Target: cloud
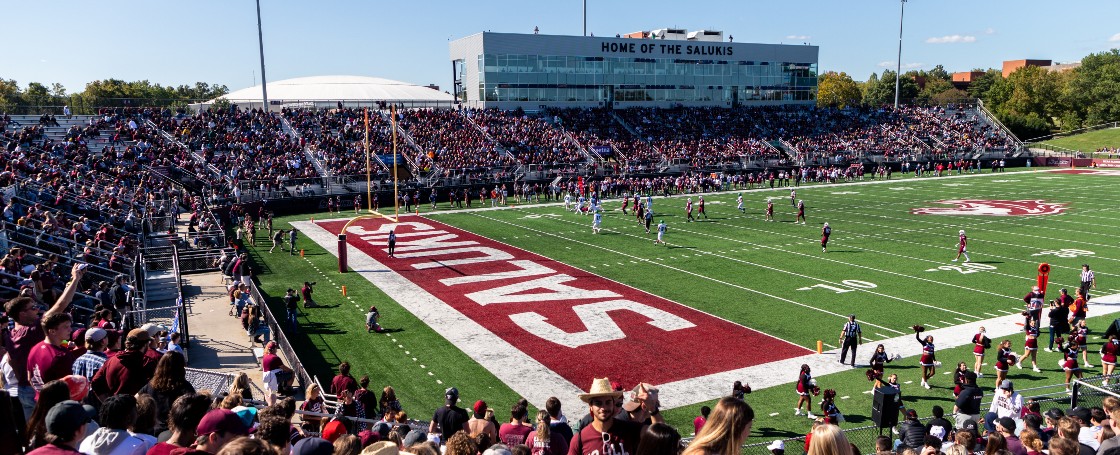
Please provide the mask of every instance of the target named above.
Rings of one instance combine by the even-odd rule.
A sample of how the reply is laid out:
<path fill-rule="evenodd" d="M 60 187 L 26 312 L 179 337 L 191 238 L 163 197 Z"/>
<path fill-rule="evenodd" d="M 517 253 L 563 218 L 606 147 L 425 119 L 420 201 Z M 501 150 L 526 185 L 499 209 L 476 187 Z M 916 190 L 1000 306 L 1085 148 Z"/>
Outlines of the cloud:
<path fill-rule="evenodd" d="M 1120 42 L 1120 33 L 1116 33 L 1118 34 L 1115 34 L 1109 38 L 1109 42 Z"/>
<path fill-rule="evenodd" d="M 924 42 L 934 44 L 959 43 L 971 43 L 976 41 L 976 37 L 969 35 L 947 35 L 940 37 L 930 37 Z"/>
<path fill-rule="evenodd" d="M 811 36 L 807 35 L 788 35 L 784 38 L 791 40 L 806 41 L 811 39 Z"/>
<path fill-rule="evenodd" d="M 990 27 L 986 29 L 984 33 L 988 35 L 992 35 L 996 33 L 996 29 Z"/>

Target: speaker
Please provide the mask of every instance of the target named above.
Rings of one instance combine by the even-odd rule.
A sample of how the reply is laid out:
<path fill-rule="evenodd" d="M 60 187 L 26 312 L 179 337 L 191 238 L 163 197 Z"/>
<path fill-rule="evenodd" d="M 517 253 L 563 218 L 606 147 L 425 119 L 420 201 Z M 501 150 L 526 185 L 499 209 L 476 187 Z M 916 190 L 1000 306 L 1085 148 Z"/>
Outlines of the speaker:
<path fill-rule="evenodd" d="M 898 390 L 892 387 L 886 386 L 875 389 L 872 406 L 872 419 L 878 428 L 884 428 L 893 427 L 898 424 L 898 418 L 900 407 L 900 396 Z"/>

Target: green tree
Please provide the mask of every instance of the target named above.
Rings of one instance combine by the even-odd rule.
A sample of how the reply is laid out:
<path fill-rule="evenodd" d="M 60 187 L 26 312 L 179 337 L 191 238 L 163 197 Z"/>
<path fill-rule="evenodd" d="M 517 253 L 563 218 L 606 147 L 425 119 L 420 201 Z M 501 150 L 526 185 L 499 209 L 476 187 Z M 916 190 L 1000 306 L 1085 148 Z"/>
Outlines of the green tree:
<path fill-rule="evenodd" d="M 931 78 L 926 81 L 925 87 L 918 93 L 917 102 L 921 104 L 928 104 L 932 103 L 934 98 L 943 99 L 938 96 L 945 92 L 956 90 L 948 79 Z"/>
<path fill-rule="evenodd" d="M 983 75 L 973 80 L 970 84 L 967 90 L 970 97 L 975 98 L 984 99 L 985 103 L 990 101 L 984 97 L 995 82 L 1002 79 L 1002 74 L 999 70 L 991 69 L 987 70 L 978 70 L 981 71 L 985 71 Z"/>
<path fill-rule="evenodd" d="M 51 96 L 48 88 L 43 84 L 36 82 L 30 82 L 27 89 L 22 95 L 25 106 L 46 106 L 51 104 L 52 97 Z"/>
<path fill-rule="evenodd" d="M 944 69 L 943 65 L 939 64 L 932 69 L 927 72 L 927 77 L 934 79 L 939 79 L 949 81 L 951 80 L 951 75 Z"/>
<path fill-rule="evenodd" d="M 830 107 L 843 108 L 854 105 L 858 105 L 861 102 L 862 94 L 858 83 L 845 73 L 828 72 L 819 76 L 818 81 L 818 88 L 817 103 L 818 107 Z"/>
<path fill-rule="evenodd" d="M 874 87 L 868 87 L 864 94 L 864 104 L 871 106 L 893 105 L 895 94 L 895 72 L 890 70 L 885 70 Z M 902 75 L 899 79 L 900 88 L 899 93 L 899 99 L 902 104 L 913 102 L 919 93 L 918 87 L 913 78 L 907 75 Z"/>
<path fill-rule="evenodd" d="M 1120 121 L 1120 49 L 1113 49 L 1109 51 L 1089 55 L 1082 59 L 1082 65 L 1074 70 L 1065 92 L 1069 108 L 1085 125 L 1093 125 L 1113 121 Z"/>
<path fill-rule="evenodd" d="M 0 78 L 0 109 L 7 111 L 19 105 L 22 98 L 22 93 L 17 82 L 14 80 Z"/>

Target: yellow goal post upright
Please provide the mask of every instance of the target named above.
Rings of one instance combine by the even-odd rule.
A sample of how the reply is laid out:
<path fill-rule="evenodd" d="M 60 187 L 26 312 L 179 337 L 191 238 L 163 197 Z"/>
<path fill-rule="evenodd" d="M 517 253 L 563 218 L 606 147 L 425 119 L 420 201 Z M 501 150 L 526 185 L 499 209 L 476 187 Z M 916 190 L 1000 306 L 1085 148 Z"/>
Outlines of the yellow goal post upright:
<path fill-rule="evenodd" d="M 371 153 L 369 141 L 370 130 L 369 125 L 369 108 L 363 110 L 363 117 L 365 130 L 364 145 L 366 156 L 367 198 L 367 213 L 358 215 L 347 222 L 338 236 L 338 264 L 340 273 L 346 273 L 348 267 L 347 262 L 347 248 L 346 233 L 348 228 L 354 223 L 362 219 L 375 218 L 385 218 L 394 223 L 399 222 L 399 198 L 397 164 L 397 140 L 396 107 L 390 105 L 390 122 L 392 137 L 393 170 L 393 204 L 394 210 L 391 215 L 373 209 L 373 202 L 371 170 Z"/>

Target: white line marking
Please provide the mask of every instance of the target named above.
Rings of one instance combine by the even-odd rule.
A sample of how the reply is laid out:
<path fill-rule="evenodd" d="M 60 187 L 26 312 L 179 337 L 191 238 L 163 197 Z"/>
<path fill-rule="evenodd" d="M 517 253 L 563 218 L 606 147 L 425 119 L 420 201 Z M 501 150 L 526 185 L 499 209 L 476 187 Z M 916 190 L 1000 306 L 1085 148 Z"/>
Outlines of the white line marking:
<path fill-rule="evenodd" d="M 775 413 L 770 413 L 769 416 L 771 417 L 779 415 L 779 413 L 777 412 L 773 412 Z"/>

